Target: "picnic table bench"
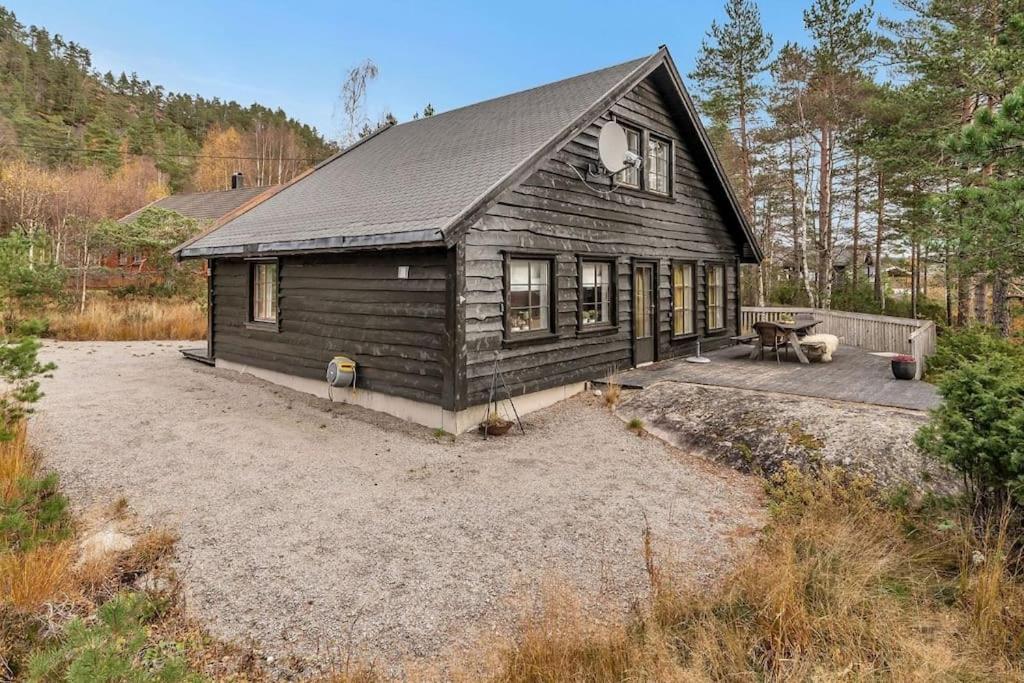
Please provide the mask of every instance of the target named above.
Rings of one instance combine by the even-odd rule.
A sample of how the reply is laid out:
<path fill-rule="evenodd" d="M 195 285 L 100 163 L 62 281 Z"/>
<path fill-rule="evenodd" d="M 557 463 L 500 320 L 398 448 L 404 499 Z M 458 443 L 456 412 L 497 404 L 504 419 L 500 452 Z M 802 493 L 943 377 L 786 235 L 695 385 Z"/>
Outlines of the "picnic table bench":
<path fill-rule="evenodd" d="M 741 344 L 752 344 L 758 339 L 758 335 L 754 334 L 749 334 L 745 335 L 740 335 L 734 336 L 730 338 L 734 343 Z"/>
<path fill-rule="evenodd" d="M 777 321 L 767 321 L 777 329 L 793 349 L 798 361 L 802 364 L 809 364 L 809 360 L 802 348 L 801 337 L 805 336 L 809 331 L 823 321 L 819 319 L 806 318 L 797 320 L 793 322 Z M 755 345 L 749 357 L 751 360 L 756 359 L 761 349 L 759 345 Z M 758 335 L 752 335 L 757 340 Z M 820 351 L 824 351 L 823 344 Z M 817 344 L 812 344 L 817 348 Z"/>

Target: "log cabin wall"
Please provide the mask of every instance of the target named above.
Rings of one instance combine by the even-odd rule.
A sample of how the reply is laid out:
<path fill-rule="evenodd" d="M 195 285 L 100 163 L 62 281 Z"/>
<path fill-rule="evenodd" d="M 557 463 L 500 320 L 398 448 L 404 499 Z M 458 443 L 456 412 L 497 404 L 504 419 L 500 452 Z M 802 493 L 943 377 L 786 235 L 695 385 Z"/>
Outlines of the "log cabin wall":
<path fill-rule="evenodd" d="M 526 181 L 508 190 L 464 236 L 464 341 L 464 357 L 457 359 L 465 372 L 458 402 L 460 407 L 486 402 L 496 350 L 501 354 L 501 367 L 514 394 L 525 393 L 609 375 L 612 370 L 632 367 L 632 262 L 638 258 L 657 261 L 658 305 L 656 359 L 692 354 L 697 338 L 671 339 L 671 261 L 688 260 L 697 261 L 697 327 L 705 351 L 729 343 L 729 337 L 738 333 L 738 261 L 742 248 L 735 221 L 729 215 L 711 170 L 694 158 L 694 131 L 684 132 L 674 118 L 654 79 L 649 78 L 614 105 L 608 114 L 539 167 Z M 587 188 L 568 163 L 582 171 L 598 162 L 597 138 L 601 125 L 612 117 L 673 141 L 673 197 L 659 197 L 643 191 L 624 189 L 602 196 Z M 521 345 L 504 340 L 504 256 L 506 252 L 550 254 L 556 258 L 557 321 L 555 338 Z M 577 331 L 578 256 L 590 254 L 614 256 L 616 275 L 617 329 L 601 334 Z M 724 263 L 726 276 L 726 327 L 712 337 L 706 334 L 705 263 Z"/>
<path fill-rule="evenodd" d="M 327 365 L 336 354 L 350 357 L 357 362 L 358 387 L 437 405 L 442 403 L 444 376 L 451 359 L 446 321 L 447 254 L 441 249 L 380 253 L 286 256 L 279 258 L 279 332 L 248 325 L 249 262 L 239 259 L 218 259 L 213 270 L 211 289 L 214 354 L 216 358 L 313 379 L 324 379 Z M 408 279 L 398 279 L 398 266 L 409 266 Z"/>

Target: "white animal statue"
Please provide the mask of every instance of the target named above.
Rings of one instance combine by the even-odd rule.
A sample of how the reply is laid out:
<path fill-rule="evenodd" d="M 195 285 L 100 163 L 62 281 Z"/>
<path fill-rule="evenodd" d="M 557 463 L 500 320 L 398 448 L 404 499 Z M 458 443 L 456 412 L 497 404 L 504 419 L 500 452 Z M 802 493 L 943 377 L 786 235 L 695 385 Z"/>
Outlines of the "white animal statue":
<path fill-rule="evenodd" d="M 821 362 L 831 362 L 833 353 L 838 349 L 839 343 L 839 339 L 836 335 L 823 333 L 821 334 L 814 334 L 805 336 L 801 341 L 802 344 L 811 345 L 816 345 L 823 350 L 820 358 Z"/>

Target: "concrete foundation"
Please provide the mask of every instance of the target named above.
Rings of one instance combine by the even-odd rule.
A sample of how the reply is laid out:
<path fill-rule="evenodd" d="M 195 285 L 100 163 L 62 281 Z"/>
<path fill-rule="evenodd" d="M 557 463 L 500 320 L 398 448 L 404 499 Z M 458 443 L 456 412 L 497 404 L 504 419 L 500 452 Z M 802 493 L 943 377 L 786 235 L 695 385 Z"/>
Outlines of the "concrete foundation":
<path fill-rule="evenodd" d="M 217 359 L 215 363 L 216 367 L 251 375 L 288 388 L 338 402 L 353 404 L 372 410 L 384 413 L 431 428 L 440 428 L 456 435 L 476 427 L 486 416 L 488 406 L 481 404 L 458 411 L 446 410 L 439 406 L 358 388 L 332 388 L 329 393 L 326 381 L 305 378 L 235 362 Z M 583 381 L 514 397 L 515 408 L 521 416 L 546 407 L 582 392 L 586 386 Z M 507 401 L 501 401 L 498 408 L 498 414 L 512 418 L 513 412 Z"/>

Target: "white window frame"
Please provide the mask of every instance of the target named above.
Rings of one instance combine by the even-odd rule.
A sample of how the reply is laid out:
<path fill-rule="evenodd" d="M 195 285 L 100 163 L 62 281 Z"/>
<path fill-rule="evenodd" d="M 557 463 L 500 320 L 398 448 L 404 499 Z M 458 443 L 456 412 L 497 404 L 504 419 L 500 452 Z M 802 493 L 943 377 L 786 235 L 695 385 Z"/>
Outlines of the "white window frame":
<path fill-rule="evenodd" d="M 513 340 L 536 337 L 546 337 L 554 334 L 556 312 L 555 259 L 553 255 L 538 255 L 506 253 L 504 298 L 505 304 L 505 332 L 506 340 Z M 529 292 L 538 291 L 540 300 L 536 306 L 528 302 L 527 306 L 512 306 L 513 292 Z M 541 324 L 536 327 L 516 328 L 513 321 L 523 311 L 528 312 L 527 324 L 531 325 L 533 320 L 532 311 L 538 311 Z M 517 264 L 527 264 L 527 282 L 513 282 L 513 273 Z M 535 266 L 540 266 L 544 277 L 534 283 Z M 528 293 L 527 299 L 532 299 Z"/>
<path fill-rule="evenodd" d="M 603 258 L 585 257 L 581 255 L 578 259 L 578 276 L 579 280 L 578 295 L 578 328 L 583 331 L 613 327 L 617 324 L 616 300 L 617 296 L 617 271 L 614 259 L 610 258 Z M 606 294 L 604 301 L 593 304 L 585 303 L 584 290 L 588 288 L 603 290 Z M 604 311 L 605 315 L 601 318 L 588 319 L 587 314 L 589 310 L 598 311 Z M 588 267 L 594 268 L 592 281 L 588 281 L 586 273 Z M 603 282 L 599 275 L 603 270 L 606 278 Z"/>
<path fill-rule="evenodd" d="M 280 264 L 276 258 L 248 261 L 249 275 L 249 290 L 248 321 L 251 325 L 263 328 L 276 328 L 279 322 L 279 298 Z"/>
<path fill-rule="evenodd" d="M 632 166 L 628 166 L 617 173 L 617 182 L 623 186 L 635 189 L 641 189 L 642 170 Z M 626 132 L 627 142 L 627 150 L 641 156 L 644 134 L 642 130 L 627 124 L 620 124 Z M 631 136 L 635 137 L 636 147 L 631 146 L 630 140 Z"/>
<path fill-rule="evenodd" d="M 669 196 L 672 192 L 672 168 L 673 144 L 671 140 L 658 135 L 648 132 L 644 161 L 645 190 L 663 196 Z M 664 172 L 661 172 L 654 156 L 654 143 L 665 147 Z M 655 179 L 664 177 L 664 190 L 655 186 Z"/>
<path fill-rule="evenodd" d="M 673 261 L 671 265 L 672 317 L 672 338 L 679 338 L 690 337 L 697 334 L 697 284 L 697 263 L 693 261 Z M 676 273 L 689 273 L 689 282 L 683 277 L 681 283 L 676 282 Z M 681 329 L 678 328 L 680 319 L 682 323 Z"/>
<path fill-rule="evenodd" d="M 727 305 L 726 268 L 724 263 L 714 262 L 705 264 L 705 290 L 706 312 L 706 328 L 708 333 L 717 332 L 725 329 L 727 324 Z M 713 276 L 713 272 L 718 274 L 717 282 Z"/>

